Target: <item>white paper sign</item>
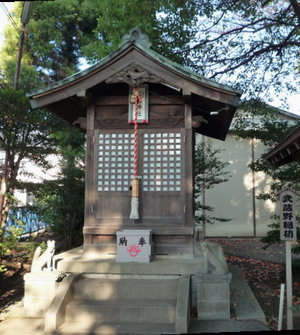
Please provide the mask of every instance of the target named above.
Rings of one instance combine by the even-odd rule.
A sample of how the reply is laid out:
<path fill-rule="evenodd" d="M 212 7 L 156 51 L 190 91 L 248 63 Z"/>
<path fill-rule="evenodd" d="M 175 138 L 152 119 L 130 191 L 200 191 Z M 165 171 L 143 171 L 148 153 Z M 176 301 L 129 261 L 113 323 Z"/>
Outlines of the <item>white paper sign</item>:
<path fill-rule="evenodd" d="M 142 102 L 139 106 L 138 112 L 137 123 L 148 123 L 148 86 L 146 85 L 140 85 L 138 88 L 139 94 L 142 100 Z M 129 103 L 128 124 L 136 122 L 135 121 L 135 105 L 130 102 Z M 133 94 L 133 88 L 130 88 L 129 96 L 131 101 L 131 98 Z"/>

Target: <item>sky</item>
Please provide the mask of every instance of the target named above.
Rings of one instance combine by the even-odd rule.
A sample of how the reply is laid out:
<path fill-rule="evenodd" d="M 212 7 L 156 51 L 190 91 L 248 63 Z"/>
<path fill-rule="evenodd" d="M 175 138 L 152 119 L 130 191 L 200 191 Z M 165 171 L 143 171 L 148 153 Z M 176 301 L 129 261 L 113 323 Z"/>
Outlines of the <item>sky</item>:
<path fill-rule="evenodd" d="M 0 7 L 0 44 L 2 44 L 3 38 L 3 34 L 5 25 L 8 23 L 8 18 L 4 11 L 2 7 L 4 5 L 10 11 L 12 9 L 14 2 L 1 2 Z"/>
<path fill-rule="evenodd" d="M 281 107 L 283 106 L 280 106 L 281 102 L 278 98 L 274 98 L 274 102 L 271 104 L 275 106 L 275 107 L 279 107 L 287 111 L 300 115 L 300 87 L 299 90 L 299 94 L 296 94 L 287 96 L 287 106 Z M 3 9 L 3 3 L 10 12 L 12 8 L 14 3 L 15 2 L 1 2 L 0 7 L 0 48 L 3 40 L 3 34 L 5 25 L 10 24 L 12 24 L 11 23 L 8 18 Z"/>

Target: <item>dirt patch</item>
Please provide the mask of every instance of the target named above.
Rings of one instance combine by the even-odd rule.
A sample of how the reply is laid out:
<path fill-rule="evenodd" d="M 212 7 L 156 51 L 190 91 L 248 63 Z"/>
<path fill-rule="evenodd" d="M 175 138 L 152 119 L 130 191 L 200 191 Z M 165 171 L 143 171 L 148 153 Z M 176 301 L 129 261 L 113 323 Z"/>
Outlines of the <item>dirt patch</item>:
<path fill-rule="evenodd" d="M 24 280 L 23 278 L 26 272 L 30 271 L 30 265 L 19 261 L 10 260 L 8 261 L 4 261 L 3 263 L 7 269 L 7 271 L 0 273 L 0 313 L 4 312 L 8 307 L 24 298 Z"/>
<path fill-rule="evenodd" d="M 261 307 L 265 314 L 268 324 L 272 330 L 277 330 L 279 308 L 280 290 L 281 283 L 285 283 L 285 265 L 280 264 L 236 256 L 226 255 L 228 265 L 235 265 L 239 267 Z M 293 281 L 293 303 L 295 309 L 300 309 L 299 301 L 300 293 L 299 281 Z M 294 316 L 294 329 L 300 329 L 300 317 Z M 285 318 L 284 316 L 283 325 L 283 330 L 285 327 Z"/>

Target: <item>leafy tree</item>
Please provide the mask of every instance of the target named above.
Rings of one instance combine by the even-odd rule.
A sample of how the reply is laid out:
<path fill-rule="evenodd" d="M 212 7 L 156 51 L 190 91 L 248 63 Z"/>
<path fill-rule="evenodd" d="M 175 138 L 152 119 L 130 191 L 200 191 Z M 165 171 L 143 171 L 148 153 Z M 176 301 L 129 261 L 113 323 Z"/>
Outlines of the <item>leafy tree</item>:
<path fill-rule="evenodd" d="M 294 121 L 285 120 L 279 117 L 277 109 L 259 101 L 251 100 L 241 106 L 242 112 L 236 118 L 234 122 L 233 134 L 241 138 L 251 139 L 255 138 L 265 145 L 265 154 L 269 151 L 284 138 L 298 126 L 300 125 L 300 120 Z M 262 171 L 271 177 L 273 181 L 271 185 L 271 190 L 267 193 L 259 194 L 257 198 L 265 200 L 269 199 L 275 202 L 278 200 L 278 193 L 284 188 L 289 187 L 300 191 L 300 163 L 296 162 L 286 165 L 273 171 L 265 160 L 264 161 L 263 155 L 249 165 L 254 172 Z"/>
<path fill-rule="evenodd" d="M 215 79 L 230 82 L 244 90 L 245 96 L 265 98 L 269 92 L 273 94 L 275 90 L 279 93 L 286 89 L 295 91 L 299 84 L 299 77 L 296 69 L 299 64 L 299 58 L 300 36 L 299 32 L 300 12 L 300 3 L 295 0 L 273 0 L 269 1 L 257 0 L 253 1 L 219 0 L 207 1 L 201 0 L 197 1 L 199 18 L 197 33 L 186 50 L 179 50 L 178 53 L 183 53 L 194 62 L 193 69 L 205 75 Z"/>
<path fill-rule="evenodd" d="M 51 115 L 41 110 L 31 110 L 28 99 L 21 90 L 17 90 L 4 86 L 0 91 L 0 147 L 4 152 L 4 156 L 1 175 L 0 212 L 0 216 L 1 228 L 5 223 L 4 218 L 9 209 L 8 194 L 12 195 L 17 183 L 17 178 L 20 170 L 21 162 L 26 158 L 40 166 L 47 167 L 46 155 L 53 152 L 53 141 L 50 136 L 52 132 L 51 127 L 55 122 Z"/>
<path fill-rule="evenodd" d="M 57 153 L 56 147 L 58 142 L 62 143 L 72 152 L 59 132 L 63 129 L 68 136 L 70 144 L 79 138 L 82 142 L 82 135 L 75 134 L 73 129 L 63 123 L 47 112 L 42 110 L 32 110 L 26 97 L 23 90 L 30 90 L 39 88 L 41 85 L 38 73 L 39 66 L 45 68 L 43 64 L 37 65 L 39 60 L 34 58 L 25 48 L 21 70 L 21 84 L 22 90 L 15 90 L 11 88 L 15 67 L 17 38 L 16 31 L 8 30 L 6 44 L 2 52 L 3 57 L 1 58 L 2 86 L 3 88 L 0 93 L 0 119 L 1 123 L 0 128 L 0 147 L 5 153 L 5 157 L 1 175 L 2 181 L 2 192 L 0 195 L 0 217 L 1 227 L 5 226 L 5 220 L 11 204 L 9 200 L 12 196 L 14 189 L 20 187 L 28 191 L 36 192 L 37 186 L 31 183 L 21 183 L 17 180 L 20 171 L 20 167 L 22 162 L 25 158 L 36 164 L 45 168 L 50 166 L 46 156 L 50 153 Z M 66 183 L 70 180 L 70 184 L 65 187 L 65 198 L 73 200 L 78 194 L 82 200 L 83 189 L 82 181 L 79 183 L 81 190 L 74 191 L 71 186 L 78 187 L 78 184 L 71 185 L 76 182 L 76 178 L 72 175 L 73 171 L 69 165 L 68 167 L 62 166 L 63 173 L 65 174 L 65 178 L 56 183 L 57 188 L 56 193 L 60 188 L 60 182 Z M 61 72 L 57 74 L 54 66 L 52 74 L 56 73 L 54 77 L 60 79 L 68 74 L 70 66 L 76 67 L 77 61 L 72 65 L 72 56 L 70 62 L 66 65 L 61 63 L 59 67 Z M 17 5 L 15 10 L 19 18 L 21 11 L 21 7 Z M 42 77 L 44 81 L 48 82 L 52 80 L 50 75 Z M 65 58 L 67 52 L 65 49 L 61 51 L 61 58 Z M 45 47 L 43 43 L 38 46 L 41 48 Z M 71 221 L 66 215 L 66 222 Z M 31 65 L 37 62 L 35 68 Z M 73 5 L 78 2 L 73 1 Z M 49 62 L 47 66 L 52 66 Z M 70 1 L 69 6 L 72 5 Z"/>
<path fill-rule="evenodd" d="M 81 240 L 84 215 L 84 157 L 85 153 L 84 148 L 84 134 L 75 129 L 66 125 L 64 129 L 56 132 L 55 136 L 58 143 L 58 153 L 60 157 L 60 163 L 61 170 L 57 179 L 53 181 L 44 181 L 43 185 L 37 189 L 34 193 L 36 197 L 36 203 L 33 209 L 41 216 L 51 230 L 56 234 L 56 238 L 62 242 L 61 248 L 67 249 L 76 244 L 80 244 Z"/>
<path fill-rule="evenodd" d="M 127 33 L 132 27 L 136 26 L 149 35 L 153 49 L 177 62 L 184 63 L 185 56 L 175 52 L 188 47 L 190 40 L 195 33 L 197 17 L 197 6 L 193 1 L 189 2 L 179 0 L 173 1 L 163 0 L 153 1 L 150 6 L 148 0 L 129 0 L 125 2 L 121 0 L 58 0 L 54 1 L 35 1 L 32 16 L 27 26 L 27 36 L 24 49 L 22 67 L 28 71 L 34 67 L 39 76 L 41 82 L 47 83 L 59 80 L 77 71 L 83 58 L 92 63 L 101 59 L 117 48 L 123 35 Z M 2 55 L 2 71 L 6 77 L 10 77 L 15 59 L 18 36 L 12 27 L 6 31 L 6 40 Z M 20 17 L 21 7 L 19 4 L 15 9 L 15 17 Z"/>
<path fill-rule="evenodd" d="M 20 20 L 23 2 L 16 2 L 12 15 L 15 22 L 16 26 L 9 25 L 5 28 L 4 33 L 5 38 L 2 46 L 0 52 L 0 80 L 8 87 L 13 87 L 13 83 L 16 69 L 16 63 L 18 51 L 18 47 L 20 35 L 18 29 L 17 31 L 15 27 L 20 26 Z M 32 67 L 32 63 L 27 54 L 26 49 L 23 48 L 22 58 L 21 75 L 21 88 L 24 92 L 28 92 L 34 90 L 41 87 L 41 81 L 35 68 Z M 28 30 L 26 30 L 25 33 L 26 38 L 28 38 Z"/>
<path fill-rule="evenodd" d="M 30 20 L 27 26 L 25 43 L 22 55 L 22 70 L 27 72 L 32 71 L 31 75 L 39 74 L 39 81 L 46 84 L 50 82 L 59 80 L 72 74 L 78 70 L 79 60 L 79 46 L 78 42 L 81 32 L 79 25 L 81 18 L 79 18 L 80 6 L 83 1 L 72 0 L 62 1 L 60 0 L 51 2 L 45 1 L 38 1 L 34 3 L 32 15 Z M 14 71 L 17 52 L 17 48 L 19 36 L 14 28 L 11 26 L 5 30 L 5 37 L 4 46 L 1 53 L 2 56 L 1 69 L 7 79 L 13 78 L 12 71 Z M 22 9 L 22 3 L 16 4 L 13 11 L 14 19 L 19 26 Z M 33 84 L 37 87 L 31 87 L 31 91 L 40 86 L 36 80 Z M 22 75 L 20 79 L 25 79 Z M 26 86 L 23 83 L 22 87 Z"/>
<path fill-rule="evenodd" d="M 82 48 L 83 55 L 87 58 L 89 62 L 94 62 L 100 59 L 116 49 L 120 42 L 123 35 L 128 33 L 131 28 L 136 26 L 149 36 L 149 38 L 152 43 L 152 49 L 174 61 L 184 64 L 186 57 L 177 51 L 187 48 L 195 32 L 198 11 L 195 1 L 175 1 L 163 0 L 153 1 L 149 6 L 149 1 L 143 0 L 144 1 L 130 0 L 125 2 L 121 0 L 91 0 L 85 2 L 87 12 L 92 8 L 97 10 L 96 20 L 98 24 L 94 30 L 94 38 L 85 44 Z"/>
<path fill-rule="evenodd" d="M 229 180 L 231 176 L 229 171 L 224 170 L 230 163 L 221 161 L 218 155 L 221 151 L 220 149 L 215 149 L 210 141 L 203 141 L 196 146 L 195 153 L 195 212 L 196 224 L 205 224 L 209 223 L 230 221 L 230 219 L 222 218 L 209 215 L 206 212 L 212 212 L 215 208 L 205 203 L 205 190 L 210 189 L 221 183 L 223 183 Z"/>
<path fill-rule="evenodd" d="M 34 66 L 43 82 L 54 81 L 65 77 L 77 71 L 83 56 L 89 63 L 97 61 L 116 49 L 123 35 L 136 25 L 149 35 L 154 50 L 173 60 L 191 68 L 201 74 L 238 87 L 245 91 L 245 97 L 259 97 L 265 99 L 276 90 L 278 94 L 286 89 L 293 90 L 299 86 L 299 79 L 295 70 L 299 65 L 299 20 L 300 4 L 295 0 L 273 0 L 269 1 L 255 0 L 240 1 L 232 0 L 214 0 L 210 1 L 198 0 L 185 1 L 179 0 L 162 0 L 152 1 L 150 7 L 149 0 L 108 0 L 58 0 L 54 1 L 36 1 L 31 19 L 28 25 L 28 36 L 24 52 L 23 68 L 26 64 Z M 7 32 L 6 55 L 15 55 L 17 41 L 15 31 Z M 15 10 L 20 15 L 20 8 Z M 9 66 L 5 57 L 6 66 Z"/>

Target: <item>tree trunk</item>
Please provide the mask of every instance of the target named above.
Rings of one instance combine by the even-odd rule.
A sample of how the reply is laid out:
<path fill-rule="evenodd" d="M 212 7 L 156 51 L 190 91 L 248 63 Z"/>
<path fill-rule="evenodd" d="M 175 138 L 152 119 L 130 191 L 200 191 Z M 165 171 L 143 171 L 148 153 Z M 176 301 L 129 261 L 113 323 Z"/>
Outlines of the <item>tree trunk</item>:
<path fill-rule="evenodd" d="M 3 174 L 1 180 L 0 200 L 0 228 L 4 228 L 5 224 L 6 223 L 4 219 L 5 215 L 4 214 L 4 210 L 6 206 L 5 202 L 5 195 L 7 187 L 8 167 L 8 162 L 9 156 L 7 150 L 5 153 L 5 156 L 3 168 Z"/>

